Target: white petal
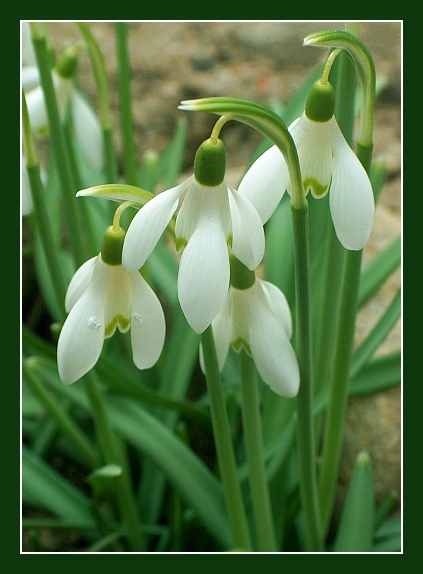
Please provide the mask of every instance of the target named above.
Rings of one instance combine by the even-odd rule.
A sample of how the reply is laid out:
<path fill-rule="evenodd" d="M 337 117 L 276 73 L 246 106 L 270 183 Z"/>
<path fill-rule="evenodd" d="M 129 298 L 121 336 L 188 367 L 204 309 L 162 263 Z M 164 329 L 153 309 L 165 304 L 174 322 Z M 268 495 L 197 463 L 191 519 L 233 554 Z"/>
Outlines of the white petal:
<path fill-rule="evenodd" d="M 93 167 L 97 170 L 102 170 L 104 161 L 103 148 L 103 141 L 102 130 L 98 118 L 91 107 L 83 96 L 74 89 L 71 96 L 72 108 L 72 116 L 75 128 L 76 137 L 83 152 L 87 157 Z"/>
<path fill-rule="evenodd" d="M 241 194 L 230 188 L 229 193 L 232 223 L 232 250 L 235 256 L 246 266 L 251 270 L 256 269 L 263 259 L 265 247 L 265 241 L 263 225 L 261 220 L 256 210 L 250 202 Z"/>
<path fill-rule="evenodd" d="M 37 66 L 29 65 L 23 67 L 21 71 L 21 76 L 22 88 L 24 91 L 26 93 L 37 87 L 40 84 L 39 71 Z"/>
<path fill-rule="evenodd" d="M 303 114 L 300 119 L 291 130 L 291 134 L 297 147 L 301 171 L 304 187 L 306 194 L 310 189 L 314 197 L 320 198 L 327 194 L 331 180 L 332 168 L 332 148 L 328 133 L 328 123 L 322 123 L 312 122 Z"/>
<path fill-rule="evenodd" d="M 124 268 L 131 272 L 138 271 L 144 264 L 156 245 L 171 219 L 178 206 L 178 200 L 188 186 L 192 178 L 189 179 L 177 186 L 161 193 L 156 196 L 140 209 L 133 219 L 126 234 L 122 255 L 122 263 Z"/>
<path fill-rule="evenodd" d="M 110 267 L 101 262 L 98 258 L 92 274 L 91 283 L 72 308 L 62 328 L 58 341 L 57 356 L 59 374 L 63 384 L 71 384 L 88 372 L 96 363 L 101 353 L 104 340 L 105 321 L 104 316 L 104 307 Z"/>
<path fill-rule="evenodd" d="M 195 332 L 202 333 L 212 322 L 223 305 L 228 291 L 230 272 L 228 250 L 225 233 L 221 225 L 219 214 L 207 209 L 207 213 L 202 216 L 181 257 L 178 278 L 178 294 L 181 307 L 188 322 Z"/>
<path fill-rule="evenodd" d="M 264 382 L 277 394 L 287 397 L 293 397 L 297 394 L 299 386 L 299 369 L 296 356 L 286 333 L 269 309 L 267 301 L 258 290 L 254 292 L 251 288 L 251 297 L 248 302 L 250 319 L 249 339 L 252 356 L 258 371 Z"/>
<path fill-rule="evenodd" d="M 91 280 L 92 274 L 96 261 L 100 256 L 94 256 L 81 265 L 72 277 L 67 290 L 65 300 L 65 308 L 68 314 L 76 302 L 87 288 Z"/>
<path fill-rule="evenodd" d="M 289 182 L 289 176 L 287 167 L 283 156 L 277 146 L 272 146 L 255 161 L 244 176 L 238 188 L 238 192 L 248 199 L 253 205 L 257 211 L 261 219 L 263 224 L 270 218 L 283 196 Z"/>
<path fill-rule="evenodd" d="M 39 86 L 27 93 L 25 97 L 27 106 L 31 129 L 37 136 L 44 136 L 48 131 L 48 123 L 42 88 Z"/>
<path fill-rule="evenodd" d="M 219 368 L 222 372 L 228 354 L 231 338 L 231 318 L 230 311 L 231 301 L 230 290 L 222 308 L 212 323 L 212 328 Z M 206 373 L 205 369 L 203 351 L 201 343 L 200 342 L 199 362 L 203 373 Z"/>
<path fill-rule="evenodd" d="M 109 338 L 114 334 L 116 327 L 123 333 L 129 330 L 131 317 L 132 293 L 131 283 L 129 273 L 120 265 L 115 266 L 111 266 L 109 274 L 108 289 L 105 304 L 105 338 Z"/>
<path fill-rule="evenodd" d="M 369 178 L 363 166 L 348 144 L 334 119 L 330 122 L 329 131 L 332 143 L 334 155 L 332 183 L 330 191 L 330 209 L 336 233 L 342 245 L 349 250 L 361 250 L 367 242 L 371 233 L 375 209 L 373 192 Z"/>
<path fill-rule="evenodd" d="M 292 318 L 290 308 L 286 298 L 283 292 L 273 284 L 267 281 L 256 279 L 261 285 L 268 301 L 271 310 L 277 320 L 286 333 L 290 340 L 292 336 Z"/>
<path fill-rule="evenodd" d="M 152 367 L 157 361 L 161 354 L 165 338 L 165 319 L 162 307 L 157 297 L 153 291 L 143 278 L 138 272 L 130 273 L 132 288 L 131 340 L 134 364 L 140 369 L 146 369 Z"/>

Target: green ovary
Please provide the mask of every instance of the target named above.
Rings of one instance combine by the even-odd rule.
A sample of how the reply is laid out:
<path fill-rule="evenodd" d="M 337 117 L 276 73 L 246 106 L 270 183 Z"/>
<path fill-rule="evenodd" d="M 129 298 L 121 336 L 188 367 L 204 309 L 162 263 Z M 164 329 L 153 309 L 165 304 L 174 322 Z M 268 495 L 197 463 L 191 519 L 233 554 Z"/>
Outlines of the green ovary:
<path fill-rule="evenodd" d="M 128 331 L 130 326 L 130 319 L 121 314 L 117 314 L 111 320 L 106 327 L 105 332 L 105 338 L 108 338 L 112 336 L 117 328 L 118 328 L 120 332 L 124 333 Z"/>
<path fill-rule="evenodd" d="M 313 196 L 317 198 L 322 198 L 327 193 L 329 185 L 323 185 L 318 182 L 314 177 L 307 177 L 303 182 L 305 193 L 309 190 L 311 190 Z"/>

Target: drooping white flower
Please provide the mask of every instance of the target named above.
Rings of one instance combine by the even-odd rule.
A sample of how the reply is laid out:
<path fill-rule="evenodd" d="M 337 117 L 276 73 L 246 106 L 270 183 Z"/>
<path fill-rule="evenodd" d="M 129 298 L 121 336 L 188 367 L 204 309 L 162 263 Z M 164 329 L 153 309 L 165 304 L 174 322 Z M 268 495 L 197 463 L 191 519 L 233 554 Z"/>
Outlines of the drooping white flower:
<path fill-rule="evenodd" d="M 75 132 L 75 136 L 82 151 L 94 168 L 100 172 L 104 165 L 103 152 L 103 141 L 102 130 L 98 119 L 83 93 L 73 84 L 73 75 L 76 64 L 76 52 L 69 49 L 57 66 L 51 71 L 53 84 L 55 90 L 59 112 L 63 121 L 68 104 L 70 105 Z M 32 45 L 28 39 L 24 42 L 26 36 L 23 32 L 23 62 L 30 62 L 23 65 L 21 72 L 22 87 L 24 91 L 31 127 L 35 135 L 39 137 L 45 137 L 49 132 L 48 118 L 45 104 L 44 95 L 40 82 L 38 67 L 32 62 L 33 56 L 29 49 Z M 72 58 L 75 59 L 75 63 L 71 62 Z"/>
<path fill-rule="evenodd" d="M 87 261 L 76 271 L 68 287 L 65 303 L 66 310 L 69 314 L 62 328 L 58 342 L 57 355 L 59 375 L 64 384 L 71 384 L 88 372 L 97 363 L 102 350 L 104 339 L 112 336 L 117 328 L 123 333 L 131 329 L 131 341 L 134 364 L 140 369 L 150 368 L 156 363 L 162 351 L 165 335 L 165 320 L 163 310 L 156 295 L 138 271 L 129 273 L 119 264 L 109 264 L 104 261 L 101 253 Z"/>
<path fill-rule="evenodd" d="M 371 232 L 375 209 L 372 187 L 366 171 L 345 139 L 333 114 L 332 87 L 326 83 L 323 93 L 317 94 L 320 99 L 316 104 L 316 92 L 311 91 L 305 112 L 290 125 L 289 130 L 297 147 L 305 193 L 311 192 L 315 198 L 322 198 L 329 192 L 329 202 L 332 219 L 338 239 L 345 248 L 351 250 L 361 250 L 367 242 Z M 238 191 L 250 200 L 260 214 L 264 223 L 271 216 L 289 185 L 288 169 L 283 155 L 275 145 L 258 158 L 245 175 L 239 186 Z M 316 89 L 322 89 L 320 84 Z"/>
<path fill-rule="evenodd" d="M 254 276 L 252 271 L 250 281 L 245 287 L 239 289 L 231 285 L 224 305 L 212 324 L 217 356 L 220 370 L 222 370 L 226 360 L 230 345 L 239 353 L 242 349 L 251 356 L 262 379 L 275 393 L 287 397 L 293 397 L 297 394 L 299 387 L 299 369 L 297 359 L 290 341 L 292 333 L 292 322 L 289 306 L 283 293 L 273 284 Z M 204 372 L 204 363 L 201 349 L 200 352 L 200 363 Z"/>
<path fill-rule="evenodd" d="M 226 151 L 221 140 L 216 145 L 208 140 L 200 146 L 196 156 L 194 174 L 180 185 L 160 193 L 140 209 L 133 219 L 127 232 L 122 255 L 122 263 L 126 270 L 133 272 L 141 268 L 153 250 L 177 209 L 182 195 L 186 192 L 181 208 L 177 216 L 175 229 L 177 250 L 183 250 L 178 273 L 178 294 L 181 307 L 191 327 L 198 333 L 202 333 L 213 320 L 223 305 L 228 291 L 230 274 L 229 249 L 250 269 L 255 269 L 262 259 L 264 252 L 264 233 L 260 217 L 250 202 L 227 184 L 224 178 L 226 163 Z M 116 198 L 110 193 L 109 199 Z"/>

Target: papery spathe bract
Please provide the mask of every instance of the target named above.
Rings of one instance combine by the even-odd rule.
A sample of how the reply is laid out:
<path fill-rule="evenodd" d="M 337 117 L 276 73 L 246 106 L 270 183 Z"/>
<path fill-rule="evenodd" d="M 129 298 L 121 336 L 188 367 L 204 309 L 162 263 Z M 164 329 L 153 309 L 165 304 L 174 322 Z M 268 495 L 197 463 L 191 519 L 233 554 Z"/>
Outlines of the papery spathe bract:
<path fill-rule="evenodd" d="M 121 333 L 131 329 L 131 341 L 134 364 L 141 369 L 151 368 L 156 362 L 162 351 L 165 335 L 165 322 L 163 310 L 156 295 L 138 272 L 129 273 L 120 265 L 108 265 L 102 260 L 101 254 L 84 263 L 77 271 L 70 282 L 66 297 L 66 309 L 69 313 L 59 336 L 57 354 L 59 375 L 64 384 L 71 384 L 87 373 L 97 363 L 102 350 L 104 339 L 112 336 L 117 328 Z"/>

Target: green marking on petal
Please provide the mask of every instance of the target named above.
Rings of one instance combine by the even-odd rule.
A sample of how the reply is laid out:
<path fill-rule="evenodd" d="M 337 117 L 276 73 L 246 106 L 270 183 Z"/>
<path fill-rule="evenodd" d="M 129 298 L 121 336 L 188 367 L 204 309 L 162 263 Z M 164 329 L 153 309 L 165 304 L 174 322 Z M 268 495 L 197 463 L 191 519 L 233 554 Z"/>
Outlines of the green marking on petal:
<path fill-rule="evenodd" d="M 236 339 L 231 341 L 231 344 L 235 352 L 239 353 L 242 349 L 243 350 L 251 357 L 252 356 L 250 347 L 248 342 L 244 339 L 241 337 L 237 337 Z"/>
<path fill-rule="evenodd" d="M 175 237 L 175 247 L 177 252 L 185 248 L 188 242 L 188 241 L 185 237 L 179 236 L 181 237 Z"/>
<path fill-rule="evenodd" d="M 303 180 L 304 190 L 307 195 L 309 189 L 313 196 L 318 199 L 324 197 L 328 191 L 329 185 L 323 185 L 318 182 L 314 177 L 308 177 Z"/>
<path fill-rule="evenodd" d="M 118 328 L 120 332 L 124 333 L 128 331 L 130 327 L 130 318 L 126 317 L 121 314 L 116 314 L 106 327 L 105 332 L 105 338 L 108 338 L 112 336 L 117 328 Z"/>

